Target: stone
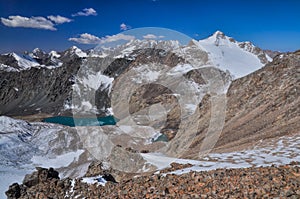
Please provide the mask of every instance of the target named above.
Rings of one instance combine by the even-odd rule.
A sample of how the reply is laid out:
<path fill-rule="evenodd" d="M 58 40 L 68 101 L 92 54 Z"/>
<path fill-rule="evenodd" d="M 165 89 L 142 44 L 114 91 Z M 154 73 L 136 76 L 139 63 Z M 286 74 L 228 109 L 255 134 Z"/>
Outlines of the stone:
<path fill-rule="evenodd" d="M 4 193 L 6 194 L 8 199 L 16 199 L 20 197 L 21 195 L 21 189 L 18 183 L 13 183 L 13 184 L 9 186 L 9 190 Z"/>

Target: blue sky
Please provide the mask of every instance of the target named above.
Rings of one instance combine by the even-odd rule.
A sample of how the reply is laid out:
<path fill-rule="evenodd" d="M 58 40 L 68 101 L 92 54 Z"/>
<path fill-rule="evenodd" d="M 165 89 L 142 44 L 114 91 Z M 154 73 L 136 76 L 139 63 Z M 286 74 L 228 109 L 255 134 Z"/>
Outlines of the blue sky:
<path fill-rule="evenodd" d="M 119 34 L 125 29 L 147 27 L 159 27 L 172 29 L 178 31 L 198 40 L 207 37 L 217 30 L 220 30 L 239 41 L 251 41 L 256 45 L 264 49 L 284 51 L 292 51 L 300 49 L 300 1 L 296 0 L 277 1 L 249 0 L 232 1 L 188 0 L 100 0 L 72 0 L 68 1 L 58 0 L 0 0 L 0 52 L 21 52 L 38 47 L 46 51 L 53 50 L 64 50 L 73 45 L 86 49 L 95 46 L 91 44 L 81 44 L 77 42 L 95 43 L 103 41 L 103 37 Z M 81 42 L 78 38 L 82 38 Z"/>

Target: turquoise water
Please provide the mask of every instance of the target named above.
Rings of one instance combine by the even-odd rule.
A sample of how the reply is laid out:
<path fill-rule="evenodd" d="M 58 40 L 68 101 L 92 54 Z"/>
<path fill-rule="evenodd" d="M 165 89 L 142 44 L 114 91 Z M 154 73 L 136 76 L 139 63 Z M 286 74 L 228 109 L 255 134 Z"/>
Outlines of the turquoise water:
<path fill-rule="evenodd" d="M 115 117 L 111 116 L 95 118 L 76 118 L 64 116 L 57 116 L 55 117 L 51 117 L 43 119 L 43 122 L 60 124 L 73 127 L 76 126 L 98 126 L 111 125 L 115 125 L 118 120 Z M 162 134 L 157 138 L 152 140 L 152 142 L 156 142 L 160 141 L 164 142 L 168 142 L 168 140 L 167 136 Z"/>
<path fill-rule="evenodd" d="M 168 142 L 168 139 L 166 135 L 163 134 L 161 135 L 156 139 L 154 140 L 153 138 L 152 142 L 156 142 L 160 141 L 164 142 Z"/>
<path fill-rule="evenodd" d="M 111 125 L 115 125 L 117 121 L 113 116 L 109 116 L 96 118 L 76 118 L 64 116 L 57 116 L 55 117 L 51 117 L 43 119 L 43 122 L 54 123 L 60 124 L 73 127 L 76 126 L 96 126 Z"/>

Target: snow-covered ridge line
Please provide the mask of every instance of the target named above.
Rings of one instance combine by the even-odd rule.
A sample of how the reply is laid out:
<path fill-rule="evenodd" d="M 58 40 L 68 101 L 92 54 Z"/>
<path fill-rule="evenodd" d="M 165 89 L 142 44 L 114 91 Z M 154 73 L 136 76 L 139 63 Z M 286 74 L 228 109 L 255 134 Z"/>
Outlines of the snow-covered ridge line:
<path fill-rule="evenodd" d="M 197 41 L 193 40 L 186 45 L 181 44 L 178 40 L 151 40 L 147 39 L 143 40 L 137 39 L 131 40 L 124 44 L 113 47 L 98 46 L 92 50 L 84 51 L 77 47 L 73 46 L 63 52 L 52 51 L 48 54 L 37 48 L 33 50 L 33 52 L 25 54 L 24 56 L 20 56 L 14 53 L 11 55 L 19 67 L 10 66 L 10 64 L 2 63 L 0 70 L 11 71 L 30 69 L 32 67 L 46 67 L 50 69 L 62 66 L 64 61 L 74 57 L 82 58 L 84 59 L 89 57 L 98 58 L 112 57 L 116 59 L 120 58 L 133 59 L 138 55 L 140 49 L 153 48 L 174 52 L 175 54 L 182 55 L 182 54 L 196 58 L 198 55 L 191 52 L 196 48 L 207 53 L 209 58 L 208 63 L 217 67 L 224 71 L 228 70 L 235 78 L 242 77 L 259 69 L 267 63 L 273 60 L 271 57 L 267 55 L 264 51 L 254 45 L 250 42 L 239 42 L 232 38 L 226 35 L 220 31 L 216 31 L 213 35 L 205 39 Z M 50 65 L 44 65 L 39 62 L 46 61 L 47 64 L 54 63 Z"/>
<path fill-rule="evenodd" d="M 239 42 L 230 37 L 226 36 L 223 32 L 217 31 L 211 36 L 206 39 L 200 40 L 196 43 L 199 47 L 201 49 L 207 52 L 209 56 L 211 64 L 216 66 L 225 71 L 228 69 L 235 78 L 239 78 L 249 74 L 259 69 L 272 60 L 272 59 L 259 48 L 255 46 L 250 42 Z"/>
<path fill-rule="evenodd" d="M 0 70 L 8 72 L 16 72 L 24 70 L 28 70 L 32 68 L 46 68 L 51 69 L 62 66 L 64 61 L 62 56 L 85 58 L 87 57 L 87 53 L 75 46 L 72 46 L 72 47 L 63 52 L 58 52 L 53 50 L 48 53 L 45 52 L 39 49 L 40 48 L 36 48 L 31 52 L 24 52 L 24 54 L 10 53 L 8 53 L 0 55 Z"/>

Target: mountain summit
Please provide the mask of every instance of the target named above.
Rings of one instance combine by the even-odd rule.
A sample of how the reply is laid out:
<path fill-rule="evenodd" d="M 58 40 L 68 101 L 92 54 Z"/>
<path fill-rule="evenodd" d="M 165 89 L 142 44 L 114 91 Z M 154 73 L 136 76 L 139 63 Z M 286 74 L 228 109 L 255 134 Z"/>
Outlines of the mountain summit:
<path fill-rule="evenodd" d="M 232 38 L 227 36 L 221 31 L 216 31 L 213 35 L 205 39 L 198 41 L 199 47 L 208 53 L 212 64 L 224 70 L 228 70 L 233 74 L 235 78 L 239 78 L 257 70 L 267 63 L 273 60 L 265 52 L 258 47 L 254 46 L 251 42 L 239 42 Z"/>

